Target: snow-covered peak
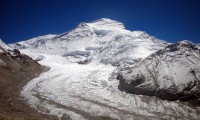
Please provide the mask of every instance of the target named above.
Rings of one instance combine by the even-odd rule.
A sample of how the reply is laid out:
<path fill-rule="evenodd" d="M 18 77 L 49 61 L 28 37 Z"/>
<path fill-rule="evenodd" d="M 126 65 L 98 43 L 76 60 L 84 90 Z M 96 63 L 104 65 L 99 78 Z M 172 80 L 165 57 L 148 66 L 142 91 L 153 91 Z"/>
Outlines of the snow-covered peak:
<path fill-rule="evenodd" d="M 124 25 L 123 24 L 123 23 L 113 20 L 105 18 L 101 18 L 101 19 L 96 20 L 89 23 L 87 24 L 89 24 L 100 27 L 106 26 L 109 27 L 115 27 L 123 29 L 125 29 Z"/>
<path fill-rule="evenodd" d="M 105 18 L 100 18 L 102 19 L 99 19 L 95 21 L 88 23 L 86 23 L 86 24 L 95 29 L 100 30 L 98 29 L 107 30 L 112 30 L 119 31 L 123 33 L 131 32 L 129 30 L 125 30 L 125 27 L 123 23 L 113 20 Z"/>
<path fill-rule="evenodd" d="M 188 40 L 180 40 L 182 41 L 178 41 L 178 43 L 183 44 L 193 44 L 193 42 Z"/>
<path fill-rule="evenodd" d="M 100 62 L 105 64 L 120 65 L 124 63 L 130 64 L 134 63 L 138 59 L 142 59 L 154 52 L 165 47 L 167 42 L 159 40 L 155 37 L 150 35 L 143 31 L 130 31 L 125 29 L 123 24 L 117 21 L 104 18 L 88 23 L 81 22 L 76 28 L 68 32 L 58 35 L 50 35 L 37 37 L 26 41 L 19 42 L 15 44 L 9 45 L 17 49 L 27 49 L 34 52 L 54 54 L 61 55 L 66 57 L 74 62 L 79 61 L 95 61 Z"/>
<path fill-rule="evenodd" d="M 170 50 L 172 52 L 180 50 L 185 51 L 194 49 L 194 50 L 198 49 L 198 46 L 193 43 L 192 42 L 187 40 L 182 40 L 184 41 L 178 41 L 177 43 L 168 45 L 169 46 L 166 46 L 165 50 Z"/>

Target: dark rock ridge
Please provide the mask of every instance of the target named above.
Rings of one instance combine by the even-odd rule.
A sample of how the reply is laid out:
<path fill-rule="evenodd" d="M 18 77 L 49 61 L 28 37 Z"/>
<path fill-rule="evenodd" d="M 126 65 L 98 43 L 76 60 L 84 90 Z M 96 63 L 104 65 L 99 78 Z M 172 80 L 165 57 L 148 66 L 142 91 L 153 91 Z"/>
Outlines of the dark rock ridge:
<path fill-rule="evenodd" d="M 174 44 L 170 44 L 163 49 L 156 52 L 152 54 L 131 68 L 125 68 L 118 74 L 117 78 L 120 82 L 119 89 L 130 93 L 142 95 L 155 96 L 168 100 L 179 100 L 186 101 L 193 100 L 199 103 L 200 99 L 200 49 L 195 45 L 190 42 L 186 41 L 182 41 Z"/>

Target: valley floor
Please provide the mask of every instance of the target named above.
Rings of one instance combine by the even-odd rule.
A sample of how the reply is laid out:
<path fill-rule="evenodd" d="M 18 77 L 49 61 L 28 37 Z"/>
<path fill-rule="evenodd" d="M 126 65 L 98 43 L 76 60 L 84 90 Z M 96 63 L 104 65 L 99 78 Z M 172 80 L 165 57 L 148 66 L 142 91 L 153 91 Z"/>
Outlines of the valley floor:
<path fill-rule="evenodd" d="M 42 54 L 33 53 L 25 51 L 25 53 L 31 56 L 35 56 L 42 55 L 43 59 L 40 63 L 51 68 L 50 70 L 42 74 L 38 77 L 30 81 L 23 89 L 21 93 L 22 97 L 26 100 L 31 107 L 35 109 L 39 112 L 44 114 L 56 116 L 60 119 L 84 120 L 86 119 L 97 120 L 114 119 L 127 120 L 131 120 L 135 119 L 140 120 L 153 119 L 151 120 L 170 119 L 181 119 L 183 120 L 196 119 L 196 120 L 200 118 L 200 108 L 198 107 L 192 106 L 187 103 L 183 103 L 178 101 L 172 102 L 164 100 L 159 99 L 155 97 L 150 97 L 139 95 L 134 95 L 125 93 L 118 90 L 119 81 L 113 77 L 113 72 L 116 68 L 112 66 L 108 65 L 99 64 L 98 62 L 93 62 L 88 64 L 82 65 L 75 63 L 71 63 L 64 57 L 58 55 Z"/>

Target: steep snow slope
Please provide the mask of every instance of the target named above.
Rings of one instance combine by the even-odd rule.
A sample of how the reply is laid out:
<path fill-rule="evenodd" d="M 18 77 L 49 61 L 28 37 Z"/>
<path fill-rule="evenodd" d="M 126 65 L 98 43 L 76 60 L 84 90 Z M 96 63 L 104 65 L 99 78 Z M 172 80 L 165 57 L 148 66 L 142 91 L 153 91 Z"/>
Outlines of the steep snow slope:
<path fill-rule="evenodd" d="M 44 45 L 46 41 L 50 40 L 57 35 L 53 35 L 49 34 L 49 35 L 40 36 L 35 38 L 30 39 L 26 41 L 18 42 L 19 43 L 8 45 L 11 46 L 13 48 L 19 49 L 23 49 L 30 48 L 28 49 L 35 48 L 36 48 L 43 45 L 43 43 Z"/>
<path fill-rule="evenodd" d="M 11 50 L 13 49 L 8 46 L 0 39 L 0 52 L 8 52 L 6 51 Z"/>
<path fill-rule="evenodd" d="M 166 46 L 165 49 L 156 52 L 146 58 L 142 61 L 138 63 L 132 68 L 127 68 L 118 75 L 118 79 L 120 79 L 120 87 L 121 89 L 131 93 L 149 95 L 154 95 L 164 99 L 173 100 L 195 100 L 199 101 L 200 95 L 200 50 L 198 47 L 187 41 L 182 41 L 177 43 Z"/>
<path fill-rule="evenodd" d="M 118 90 L 119 81 L 115 79 L 119 68 L 123 68 L 134 64 L 140 61 L 152 53 L 165 47 L 168 43 L 149 35 L 142 31 L 127 31 L 122 23 L 104 18 L 102 19 L 88 23 L 80 23 L 74 30 L 58 35 L 49 35 L 9 45 L 20 50 L 20 51 L 34 57 L 34 59 L 39 60 L 41 64 L 51 67 L 51 70 L 43 74 L 39 77 L 33 80 L 25 86 L 22 92 L 22 96 L 27 100 L 30 105 L 40 112 L 47 114 L 57 115 L 60 118 L 68 117 L 75 120 L 78 119 L 109 119 L 113 118 L 122 120 L 143 119 L 172 119 L 170 118 L 179 119 L 198 119 L 200 111 L 198 107 L 192 107 L 184 103 L 178 102 L 179 101 L 173 102 L 164 101 L 154 97 L 141 96 L 125 93 Z"/>

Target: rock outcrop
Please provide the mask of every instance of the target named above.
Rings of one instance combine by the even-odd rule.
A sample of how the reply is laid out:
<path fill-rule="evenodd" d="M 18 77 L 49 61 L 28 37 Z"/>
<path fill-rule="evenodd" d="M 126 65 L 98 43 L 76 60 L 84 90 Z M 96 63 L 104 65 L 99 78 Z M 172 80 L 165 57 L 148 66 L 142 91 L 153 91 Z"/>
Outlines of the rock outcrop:
<path fill-rule="evenodd" d="M 163 49 L 156 52 L 152 54 L 131 68 L 126 68 L 119 73 L 117 77 L 120 82 L 119 89 L 125 91 L 129 93 L 144 95 L 155 96 L 168 100 L 181 100 L 183 101 L 194 100 L 198 102 L 200 101 L 200 49 L 196 46 L 190 42 L 186 41 L 182 41 L 167 46 Z"/>

